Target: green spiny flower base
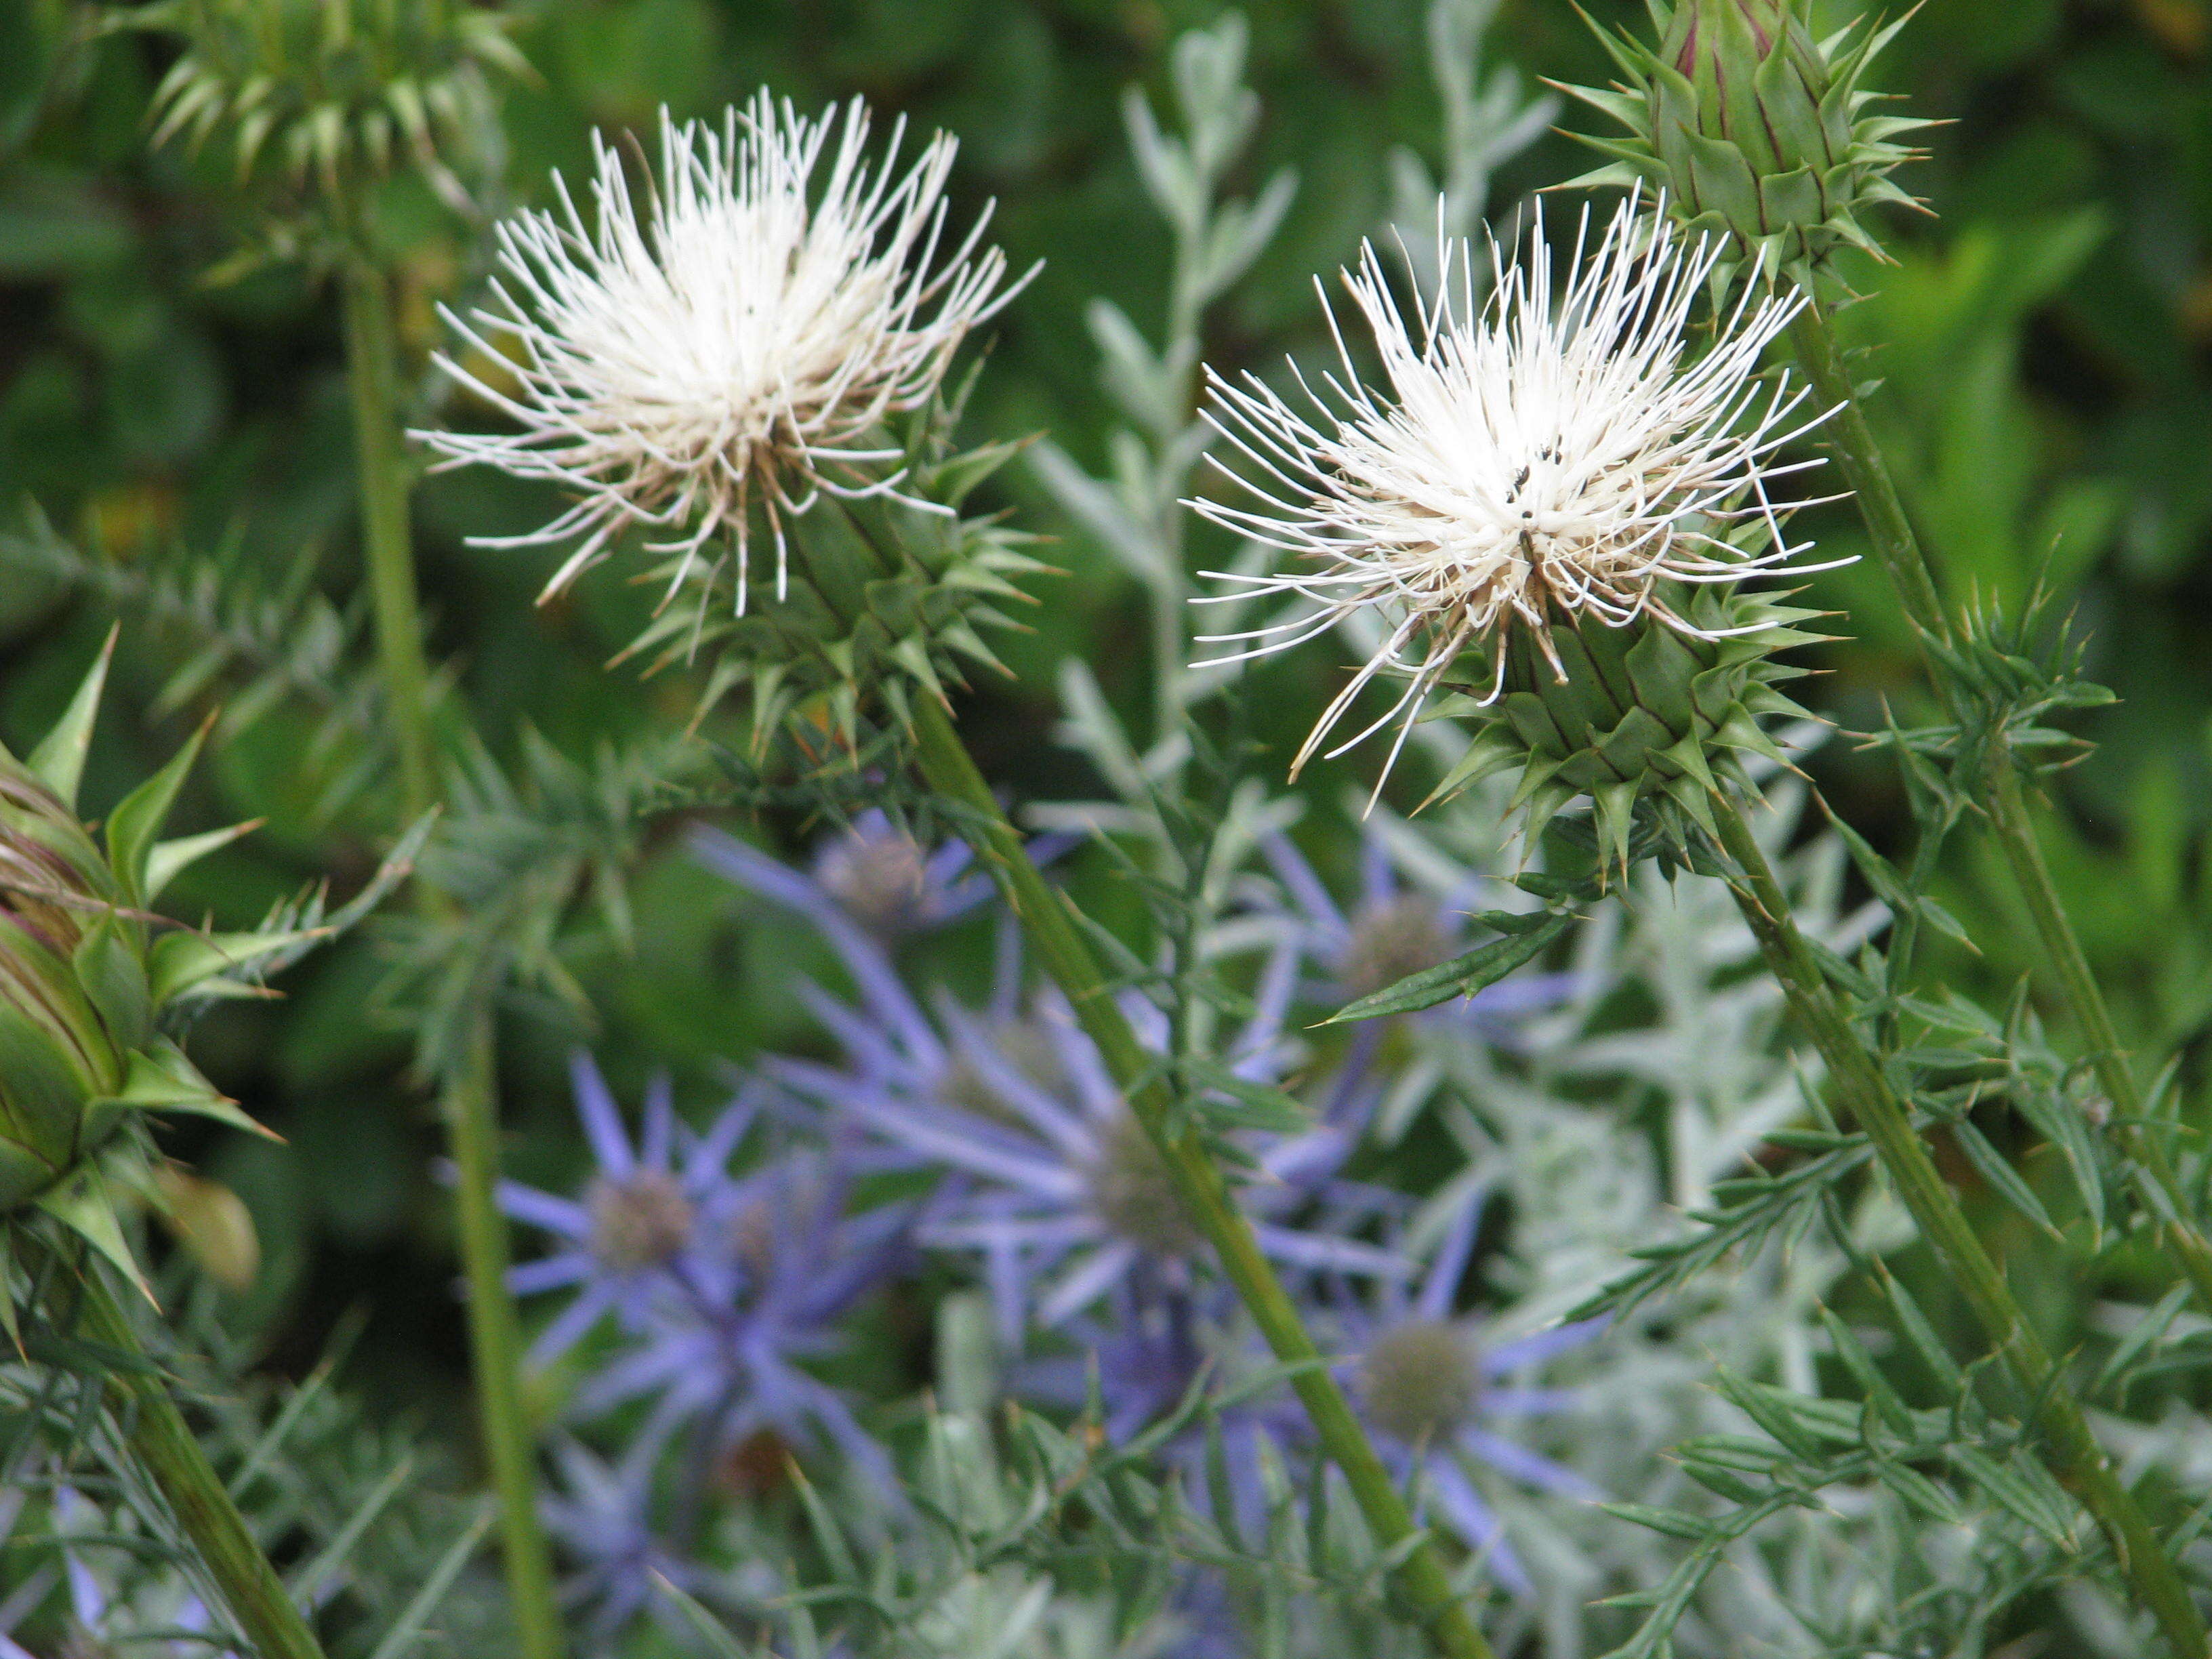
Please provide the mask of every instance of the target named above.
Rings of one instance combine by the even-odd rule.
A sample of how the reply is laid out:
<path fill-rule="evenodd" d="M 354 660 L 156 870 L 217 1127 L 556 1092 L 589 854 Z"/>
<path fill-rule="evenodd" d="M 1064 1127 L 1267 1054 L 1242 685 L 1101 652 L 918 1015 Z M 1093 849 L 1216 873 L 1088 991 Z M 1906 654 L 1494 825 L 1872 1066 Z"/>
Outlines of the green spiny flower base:
<path fill-rule="evenodd" d="M 954 454 L 942 436 L 951 417 L 941 409 L 915 422 L 897 491 L 850 501 L 825 496 L 788 527 L 788 591 L 778 598 L 773 541 L 756 533 L 745 614 L 739 617 L 727 559 L 688 585 L 623 656 L 652 653 L 647 673 L 696 658 L 710 664 L 702 714 L 740 688 L 750 689 L 756 742 L 763 745 L 779 731 L 795 726 L 853 750 L 866 720 L 886 713 L 904 729 L 915 692 L 943 700 L 947 684 L 963 684 L 965 663 L 1009 672 L 983 639 L 986 631 L 1021 627 L 999 606 L 1005 602 L 1036 604 L 1012 579 L 1052 569 L 1024 550 L 1036 540 L 988 517 L 960 516 L 960 503 L 1021 447 L 1004 442 Z M 666 567 L 641 579 L 671 581 L 674 568 Z"/>
<path fill-rule="evenodd" d="M 453 169 L 458 162 L 477 169 L 495 131 L 490 88 L 492 75 L 526 76 L 528 67 L 508 38 L 512 21 L 499 10 L 458 0 L 157 0 L 110 14 L 110 27 L 157 31 L 182 36 L 185 50 L 155 92 L 155 142 L 183 133 L 196 146 L 228 128 L 241 179 L 270 157 L 294 187 L 319 183 L 333 199 L 403 167 L 414 167 L 449 196 L 459 191 Z"/>
<path fill-rule="evenodd" d="M 1735 757 L 1741 751 L 1785 759 L 1759 724 L 1764 717 L 1810 718 L 1777 687 L 1809 671 L 1771 660 L 1777 652 L 1828 638 L 1796 627 L 1824 613 L 1708 586 L 1673 602 L 1676 612 L 1703 630 L 1754 629 L 1719 639 L 1700 639 L 1648 616 L 1620 628 L 1589 618 L 1555 620 L 1551 639 L 1566 677 L 1561 679 L 1527 629 L 1510 629 L 1501 647 L 1507 653 L 1502 694 L 1488 703 L 1497 665 L 1486 649 L 1467 653 L 1445 677 L 1459 690 L 1438 702 L 1433 715 L 1473 721 L 1477 728 L 1468 751 L 1431 799 L 1447 798 L 1483 776 L 1518 765 L 1522 772 L 1510 809 L 1523 812 L 1523 839 L 1531 847 L 1556 813 L 1579 794 L 1592 798 L 1599 842 L 1611 864 L 1626 868 L 1634 808 L 1646 797 L 1711 832 L 1710 794 L 1718 788 L 1750 791 Z M 1686 838 L 1677 817 L 1676 843 Z"/>
<path fill-rule="evenodd" d="M 259 994 L 250 969 L 324 932 L 288 924 L 247 934 L 211 935 L 167 924 L 146 909 L 181 869 L 242 834 L 246 825 L 166 842 L 155 838 L 198 751 L 205 731 L 112 811 L 98 841 L 76 817 L 76 795 L 109 661 L 104 651 L 55 728 L 23 763 L 0 749 L 0 1260 L 9 1224 L 40 1212 L 77 1231 L 135 1278 L 110 1194 L 119 1187 L 154 1197 L 149 1148 L 127 1128 L 149 1110 L 197 1113 L 265 1133 L 200 1074 L 167 1030 L 190 1007 L 217 997 Z M 0 1285 L 0 1318 L 13 1310 Z"/>
<path fill-rule="evenodd" d="M 1665 189 L 1687 228 L 1729 236 L 1741 252 L 1717 273 L 1723 283 L 1747 264 L 1764 279 L 1784 273 L 1802 285 L 1826 273 L 1833 251 L 1847 244 L 1882 257 L 1860 216 L 1874 203 L 1913 204 L 1887 175 L 1917 153 L 1893 140 L 1929 123 L 1865 112 L 1879 95 L 1859 86 L 1864 70 L 1905 21 L 1882 28 L 1850 27 L 1816 41 L 1807 23 L 1807 0 L 1679 0 L 1670 13 L 1655 2 L 1652 15 L 1662 37 L 1655 49 L 1626 34 L 1599 33 L 1626 79 L 1610 90 L 1565 88 L 1628 128 L 1627 139 L 1582 139 L 1613 160 L 1572 183 L 1578 185 L 1644 183 Z"/>

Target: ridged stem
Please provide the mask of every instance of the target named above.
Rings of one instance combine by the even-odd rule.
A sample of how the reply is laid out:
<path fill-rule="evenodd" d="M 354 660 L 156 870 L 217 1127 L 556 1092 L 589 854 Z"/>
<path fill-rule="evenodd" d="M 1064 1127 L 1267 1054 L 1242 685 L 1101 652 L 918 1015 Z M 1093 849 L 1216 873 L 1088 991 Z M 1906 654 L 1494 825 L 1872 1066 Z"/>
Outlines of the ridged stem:
<path fill-rule="evenodd" d="M 1306 1366 L 1291 1382 L 1328 1455 L 1337 1463 L 1381 1548 L 1391 1551 L 1419 1530 L 1396 1486 L 1269 1263 L 1221 1172 L 1194 1135 L 1170 1132 L 1175 1099 L 1115 1001 L 1107 977 L 1062 902 L 1042 880 L 940 704 L 926 696 L 915 698 L 914 728 L 921 769 L 933 788 L 965 810 L 964 833 L 996 880 L 1046 969 L 1063 991 L 1138 1120 L 1159 1150 L 1189 1213 L 1213 1247 L 1225 1274 L 1279 1361 Z M 1417 1544 L 1395 1571 L 1397 1584 L 1441 1653 L 1449 1659 L 1496 1659 L 1429 1540 Z"/>
<path fill-rule="evenodd" d="M 1973 1230 L 1875 1059 L 1852 1029 L 1798 927 L 1784 893 L 1735 800 L 1717 792 L 1711 798 L 1721 842 L 1735 867 L 1730 887 L 1768 967 L 1826 1063 L 1838 1098 L 1870 1139 L 1900 1199 L 2034 1410 L 2057 1474 L 2106 1532 L 2121 1570 L 2179 1659 L 2206 1659 L 2207 1626 L 2131 1492 L 2120 1482 L 2094 1437 L 2081 1405 Z"/>
<path fill-rule="evenodd" d="M 2038 940 L 2083 1034 L 2098 1082 L 2113 1104 L 2115 1133 L 2153 1191 L 2154 1206 L 2203 1311 L 2212 1315 L 2212 1244 L 2199 1228 L 2166 1147 L 2145 1121 L 2144 1099 L 2104 997 L 2042 854 L 2020 770 L 2008 748 L 1999 743 L 1989 748 L 1983 800 L 1990 827 L 2022 896 Z M 1844 471 L 1880 560 L 1908 615 L 1924 638 L 1948 639 L 1949 633 L 1937 586 L 1862 410 L 1825 309 L 1810 298 L 1791 325 L 1790 337 L 1800 362 L 1821 404 L 1837 410 L 1821 431 Z M 1938 692 L 1959 716 L 1955 689 L 1923 647 L 1923 662 Z"/>
<path fill-rule="evenodd" d="M 348 260 L 343 273 L 343 307 L 349 383 L 352 398 L 363 548 L 386 697 L 398 755 L 406 820 L 412 822 L 434 804 L 436 795 L 428 709 L 428 678 L 409 518 L 409 489 L 398 418 L 397 352 L 387 276 L 364 259 Z"/>
<path fill-rule="evenodd" d="M 459 1229 L 466 1285 L 474 1391 L 500 1508 L 502 1553 L 522 1659 L 561 1659 L 565 1646 L 548 1549 L 538 1515 L 532 1442 L 521 1393 L 518 1321 L 507 1279 L 508 1252 L 505 1223 L 495 1203 L 498 1157 L 495 1052 L 488 1018 L 472 1033 L 463 1074 L 447 1082 L 441 1104 L 455 1169 Z M 343 276 L 344 327 L 355 420 L 363 540 L 386 702 L 399 757 L 402 793 L 409 822 L 431 808 L 438 796 L 428 707 L 428 674 L 409 521 L 409 487 L 398 423 L 397 354 L 387 276 L 364 259 L 349 262 Z"/>
<path fill-rule="evenodd" d="M 322 1649 L 252 1534 L 227 1489 L 181 1415 L 162 1378 L 149 1367 L 143 1371 L 111 1373 L 110 1388 L 125 1401 L 118 1415 L 134 1455 L 152 1478 L 242 1632 L 265 1659 L 323 1659 Z M 78 1328 L 94 1341 L 142 1359 L 147 1358 L 135 1326 L 114 1298 L 97 1263 L 87 1261 L 79 1278 Z"/>

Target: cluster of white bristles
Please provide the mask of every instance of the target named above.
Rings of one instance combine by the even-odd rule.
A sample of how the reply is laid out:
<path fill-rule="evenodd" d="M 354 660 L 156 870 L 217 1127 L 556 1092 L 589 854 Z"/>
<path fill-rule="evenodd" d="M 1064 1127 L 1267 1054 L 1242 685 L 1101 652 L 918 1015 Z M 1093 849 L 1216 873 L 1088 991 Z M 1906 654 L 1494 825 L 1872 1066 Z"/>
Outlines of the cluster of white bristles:
<path fill-rule="evenodd" d="M 867 161 L 868 114 L 861 100 L 811 121 L 763 92 L 715 129 L 662 119 L 659 183 L 641 216 L 616 148 L 598 141 L 590 231 L 562 180 L 558 213 L 529 212 L 500 225 L 496 307 L 447 320 L 487 358 L 519 357 L 512 394 L 447 357 L 444 370 L 516 421 L 513 434 L 420 433 L 453 465 L 477 462 L 563 486 L 575 500 L 554 520 L 527 536 L 476 538 L 483 545 L 576 544 L 544 592 L 557 595 L 634 523 L 670 532 L 648 550 L 677 555 L 672 595 L 717 535 L 734 544 L 738 610 L 744 609 L 748 544 L 756 508 L 776 544 L 778 597 L 787 584 L 785 527 L 827 493 L 849 497 L 897 491 L 903 452 L 887 444 L 886 420 L 933 398 L 962 339 L 1012 296 L 1000 250 L 977 251 L 988 210 L 950 256 L 939 259 L 955 140 L 939 134 L 902 175 L 894 169 L 904 125 L 897 124 L 880 165 Z M 813 185 L 826 151 L 828 178 Z"/>
<path fill-rule="evenodd" d="M 1316 414 L 1304 415 L 1252 375 L 1234 385 L 1209 371 L 1212 422 L 1263 475 L 1239 479 L 1262 503 L 1253 510 L 1200 499 L 1188 504 L 1235 532 L 1311 560 L 1314 568 L 1259 576 L 1206 573 L 1240 587 L 1218 602 L 1273 592 L 1314 600 L 1320 609 L 1249 633 L 1202 637 L 1210 641 L 1256 641 L 1222 662 L 1288 649 L 1373 606 L 1386 618 L 1384 641 L 1323 712 L 1293 763 L 1291 776 L 1321 747 L 1369 681 L 1389 672 L 1407 682 L 1390 709 L 1328 754 L 1338 755 L 1395 720 L 1401 722 L 1391 763 L 1442 674 L 1470 643 L 1491 642 L 1499 694 L 1506 657 L 1501 630 L 1525 627 L 1564 679 L 1550 631 L 1555 620 L 1626 625 L 1641 616 L 1709 638 L 1666 604 L 1659 582 L 1731 583 L 1803 550 L 1786 544 L 1765 482 L 1815 462 L 1768 465 L 1775 451 L 1826 416 L 1791 422 L 1808 392 L 1759 380 L 1759 357 L 1804 301 L 1747 288 L 1701 356 L 1683 368 L 1694 301 L 1726 247 L 1718 240 L 1686 246 L 1632 195 L 1585 259 L 1589 214 L 1583 212 L 1565 291 L 1557 298 L 1540 214 L 1520 261 L 1491 244 L 1495 283 L 1486 306 L 1476 305 L 1471 247 L 1439 237 L 1437 293 L 1404 315 L 1371 245 L 1344 279 L 1371 332 L 1391 389 L 1387 398 L 1364 386 L 1330 310 L 1344 379 L 1325 375 L 1326 399 L 1291 369 Z M 1763 545 L 1748 552 L 1725 538 L 1734 521 L 1763 518 Z"/>

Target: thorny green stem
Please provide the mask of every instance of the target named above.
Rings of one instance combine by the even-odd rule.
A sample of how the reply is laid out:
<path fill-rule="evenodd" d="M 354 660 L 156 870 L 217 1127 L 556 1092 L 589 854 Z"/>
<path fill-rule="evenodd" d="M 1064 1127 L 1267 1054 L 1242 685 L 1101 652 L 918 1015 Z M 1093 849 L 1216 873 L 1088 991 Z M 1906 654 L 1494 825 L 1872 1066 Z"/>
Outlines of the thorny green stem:
<path fill-rule="evenodd" d="M 2037 937 L 2088 1044 L 2093 1067 L 2114 1109 L 2115 1132 L 2150 1188 L 2154 1208 L 2203 1310 L 2212 1314 L 2212 1245 L 2197 1224 L 2179 1176 L 2163 1143 L 2146 1121 L 2145 1102 L 2102 994 L 2041 854 L 2020 769 L 2008 747 L 1991 744 L 1984 772 L 1984 805 L 1996 840 L 2020 889 Z M 1911 621 L 1925 637 L 1948 639 L 1948 626 L 1934 577 L 1860 406 L 1837 339 L 1823 307 L 1809 297 L 1790 328 L 1792 344 L 1820 401 L 1837 411 L 1822 430 L 1854 493 L 1875 550 Z M 1930 678 L 1956 717 L 1956 691 L 1939 666 L 1923 652 Z"/>
<path fill-rule="evenodd" d="M 1857 399 L 1838 343 L 1823 307 L 1810 294 L 1790 325 L 1789 337 L 1820 405 L 1835 410 L 1820 430 L 1820 438 L 1832 450 L 1851 489 L 1879 558 L 1912 622 L 1938 638 L 1948 638 L 1948 628 L 1936 586 Z"/>
<path fill-rule="evenodd" d="M 2060 1478 L 2089 1510 L 2110 1540 L 2117 1562 L 2179 1659 L 2203 1659 L 2209 1651 L 2207 1626 L 2133 1496 L 2115 1475 L 2068 1382 L 2028 1322 L 1998 1267 L 1984 1248 L 1874 1056 L 1854 1032 L 1796 925 L 1787 898 L 1735 799 L 1717 792 L 1711 797 L 1721 842 L 1736 871 L 1729 879 L 1737 903 L 1773 975 L 1826 1062 L 1838 1097 L 1872 1142 L 1903 1201 L 2027 1397 L 2032 1401 Z"/>
<path fill-rule="evenodd" d="M 221 1594 L 232 1617 L 264 1659 L 322 1659 L 322 1650 L 179 1412 L 161 1376 L 150 1370 L 112 1373 L 109 1386 L 125 1400 L 118 1415 L 133 1452 L 153 1479 Z M 143 1359 L 146 1354 L 132 1322 L 116 1301 L 96 1262 L 86 1261 L 78 1279 L 82 1293 L 78 1304 L 80 1328 L 91 1340 Z"/>
<path fill-rule="evenodd" d="M 1172 1129 L 1175 1099 L 1114 1000 L 1108 981 L 1060 899 L 1044 884 L 940 704 L 926 696 L 916 699 L 913 725 L 921 769 L 933 788 L 965 810 L 963 831 L 993 874 L 1048 973 L 1063 990 L 1142 1127 L 1157 1146 L 1191 1215 L 1212 1245 L 1227 1276 L 1279 1361 L 1305 1366 L 1291 1381 L 1325 1449 L 1340 1469 L 1381 1548 L 1391 1551 L 1417 1536 L 1416 1522 L 1315 1341 L 1261 1250 L 1221 1172 L 1194 1133 Z M 1422 1539 L 1396 1569 L 1396 1581 L 1441 1654 L 1450 1659 L 1496 1659 L 1430 1541 Z"/>
<path fill-rule="evenodd" d="M 508 1253 L 505 1224 L 496 1206 L 497 1136 L 495 1054 L 490 1022 L 483 1018 L 471 1036 L 463 1074 L 447 1082 L 441 1103 L 456 1172 L 457 1206 L 465 1273 L 474 1385 L 480 1424 L 500 1504 L 503 1558 L 522 1659 L 561 1659 L 564 1646 L 548 1549 L 538 1513 L 532 1443 L 521 1393 L 518 1321 L 507 1279 Z M 364 544 L 386 702 L 398 751 L 404 808 L 410 822 L 434 805 L 438 794 L 428 716 L 427 668 L 409 524 L 408 483 L 398 421 L 397 351 L 386 274 L 358 258 L 345 266 L 343 290 L 348 365 L 354 408 Z M 420 889 L 419 902 L 434 907 L 434 896 Z"/>

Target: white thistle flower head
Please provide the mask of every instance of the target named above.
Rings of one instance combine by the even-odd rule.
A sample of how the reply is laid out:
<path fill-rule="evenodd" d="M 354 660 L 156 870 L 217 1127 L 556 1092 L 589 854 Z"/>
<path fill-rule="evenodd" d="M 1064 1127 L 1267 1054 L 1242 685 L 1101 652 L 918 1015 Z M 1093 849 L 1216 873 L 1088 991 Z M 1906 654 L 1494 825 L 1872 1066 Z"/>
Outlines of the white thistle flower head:
<path fill-rule="evenodd" d="M 660 175 L 641 214 L 616 146 L 597 140 L 590 230 L 558 174 L 559 212 L 529 211 L 499 225 L 495 307 L 447 319 L 465 342 L 489 356 L 519 356 L 512 394 L 443 355 L 444 371 L 516 421 L 513 434 L 418 433 L 452 466 L 477 462 L 563 486 L 575 499 L 556 520 L 527 536 L 472 538 L 480 545 L 576 544 L 543 595 L 557 595 L 635 523 L 667 532 L 648 550 L 674 556 L 672 597 L 718 535 L 734 545 L 738 614 L 745 610 L 749 549 L 757 513 L 776 545 L 778 599 L 788 587 L 786 527 L 828 495 L 899 495 L 903 452 L 886 434 L 887 419 L 929 403 L 964 337 L 1013 297 L 1000 249 L 977 250 L 990 210 L 941 258 L 955 139 L 938 134 L 902 174 L 896 166 L 905 124 L 897 122 L 880 164 L 868 161 L 869 112 L 861 100 L 811 120 L 763 91 L 714 128 L 662 118 Z"/>
<path fill-rule="evenodd" d="M 1258 468 L 1257 508 L 1198 499 L 1188 504 L 1219 525 L 1308 560 L 1312 568 L 1257 576 L 1206 572 L 1239 588 L 1212 603 L 1275 593 L 1314 600 L 1319 610 L 1246 633 L 1200 637 L 1243 647 L 1213 662 L 1234 662 L 1291 647 L 1371 607 L 1384 617 L 1383 642 L 1325 709 L 1293 763 L 1292 777 L 1328 738 L 1367 683 L 1387 672 L 1405 678 L 1404 690 L 1381 718 L 1328 751 L 1332 759 L 1395 720 L 1401 723 L 1384 778 L 1429 695 L 1463 650 L 1483 645 L 1497 663 L 1488 702 L 1502 690 L 1507 629 L 1525 629 L 1556 676 L 1566 678 L 1551 630 L 1589 621 L 1623 628 L 1644 617 L 1703 640 L 1731 631 L 1696 626 L 1668 597 L 1669 584 L 1726 584 L 1778 567 L 1804 549 L 1785 543 L 1769 482 L 1817 462 L 1773 465 L 1774 452 L 1826 416 L 1795 421 L 1807 390 L 1759 379 L 1760 355 L 1804 303 L 1800 295 L 1745 293 L 1694 359 L 1689 349 L 1694 302 L 1726 247 L 1717 238 L 1687 245 L 1632 193 L 1589 252 L 1589 210 L 1583 211 L 1564 291 L 1556 296 L 1540 207 L 1525 252 L 1516 258 L 1491 242 L 1495 284 L 1479 307 L 1468 243 L 1439 237 L 1437 293 L 1403 312 L 1371 245 L 1344 279 L 1381 356 L 1388 392 L 1364 386 L 1323 292 L 1343 373 L 1325 374 L 1326 398 L 1291 370 L 1313 413 L 1302 412 L 1250 374 L 1234 385 L 1209 368 L 1210 421 Z"/>

